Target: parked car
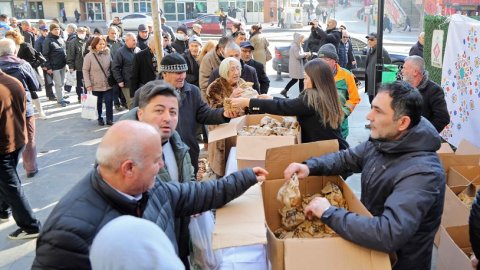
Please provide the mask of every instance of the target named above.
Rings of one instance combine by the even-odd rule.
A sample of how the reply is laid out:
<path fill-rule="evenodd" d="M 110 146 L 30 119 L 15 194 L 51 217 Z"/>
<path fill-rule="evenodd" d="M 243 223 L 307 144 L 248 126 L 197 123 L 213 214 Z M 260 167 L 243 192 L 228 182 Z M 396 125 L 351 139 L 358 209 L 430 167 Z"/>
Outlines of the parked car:
<path fill-rule="evenodd" d="M 153 25 L 153 21 L 152 17 L 148 14 L 134 13 L 122 17 L 121 20 L 124 31 L 137 31 L 140 24 L 151 25 Z M 109 27 L 112 21 L 111 20 L 106 23 L 107 28 Z"/>
<path fill-rule="evenodd" d="M 367 50 L 367 44 L 361 40 L 354 37 L 349 37 L 351 38 L 353 50 L 357 64 L 356 68 L 351 70 L 358 80 L 365 80 L 365 73 Z M 287 46 L 275 47 L 275 55 L 272 62 L 273 68 L 279 74 L 283 73 L 288 73 L 289 53 L 290 45 Z M 392 61 L 392 64 L 399 66 L 399 73 L 400 71 L 405 59 L 409 55 L 399 53 L 389 52 L 389 55 Z"/>
<path fill-rule="evenodd" d="M 198 19 L 181 21 L 180 24 L 185 24 L 190 32 L 194 24 L 198 24 L 202 25 L 202 30 L 201 34 L 223 35 L 223 30 L 221 27 L 219 19 L 221 16 L 213 14 L 208 14 L 197 18 Z M 230 31 L 231 26 L 235 23 L 239 23 L 240 21 L 229 16 L 227 18 L 227 35 L 231 35 L 231 29 Z"/>

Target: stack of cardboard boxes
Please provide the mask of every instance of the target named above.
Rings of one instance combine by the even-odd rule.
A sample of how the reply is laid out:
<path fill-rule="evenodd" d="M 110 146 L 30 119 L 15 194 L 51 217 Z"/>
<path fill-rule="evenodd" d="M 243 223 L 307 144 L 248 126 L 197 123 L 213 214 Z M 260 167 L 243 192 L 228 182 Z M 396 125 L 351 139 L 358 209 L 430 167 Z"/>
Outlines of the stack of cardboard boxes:
<path fill-rule="evenodd" d="M 468 218 L 470 214 L 470 210 L 469 206 L 463 203 L 457 195 L 463 193 L 471 197 L 475 197 L 476 191 L 480 186 L 480 148 L 466 141 L 462 141 L 455 153 L 445 143 L 438 152 L 447 176 L 444 207 L 441 224 L 435 239 L 435 243 L 438 249 L 437 270 L 458 269 L 472 269 L 470 257 L 472 251 L 469 236 Z"/>

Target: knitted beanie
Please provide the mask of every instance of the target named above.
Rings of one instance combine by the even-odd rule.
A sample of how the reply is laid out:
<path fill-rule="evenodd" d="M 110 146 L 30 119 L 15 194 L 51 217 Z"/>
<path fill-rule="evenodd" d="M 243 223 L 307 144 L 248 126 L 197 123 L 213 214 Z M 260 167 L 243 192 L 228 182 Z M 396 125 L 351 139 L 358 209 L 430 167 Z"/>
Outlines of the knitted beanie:
<path fill-rule="evenodd" d="M 330 43 L 327 43 L 320 47 L 319 51 L 318 52 L 318 58 L 328 58 L 336 60 L 338 63 L 339 59 L 338 56 L 337 51 L 334 45 Z"/>
<path fill-rule="evenodd" d="M 164 56 L 161 62 L 161 72 L 174 72 L 178 73 L 181 72 L 185 72 L 188 70 L 188 66 L 183 56 L 177 53 L 174 53 Z"/>

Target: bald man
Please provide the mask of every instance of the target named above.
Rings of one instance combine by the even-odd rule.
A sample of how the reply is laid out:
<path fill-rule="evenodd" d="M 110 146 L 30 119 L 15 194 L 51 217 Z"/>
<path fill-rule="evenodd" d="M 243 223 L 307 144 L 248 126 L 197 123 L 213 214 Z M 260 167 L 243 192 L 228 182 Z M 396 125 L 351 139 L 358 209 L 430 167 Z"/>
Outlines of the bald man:
<path fill-rule="evenodd" d="M 64 196 L 52 211 L 40 233 L 37 243 L 36 256 L 31 269 L 54 269 L 60 266 L 64 269 L 91 269 L 88 253 L 94 238 L 98 231 L 111 220 L 122 215 L 142 217 L 151 193 L 155 193 L 149 207 L 149 214 L 155 216 L 154 222 L 161 228 L 176 248 L 174 225 L 175 217 L 191 215 L 220 207 L 241 194 L 251 186 L 265 179 L 267 172 L 261 168 L 246 169 L 235 173 L 218 181 L 179 183 L 164 183 L 156 180 L 155 176 L 164 165 L 162 158 L 162 145 L 161 136 L 157 129 L 150 125 L 136 121 L 126 120 L 113 125 L 104 136 L 97 150 L 95 167 Z"/>

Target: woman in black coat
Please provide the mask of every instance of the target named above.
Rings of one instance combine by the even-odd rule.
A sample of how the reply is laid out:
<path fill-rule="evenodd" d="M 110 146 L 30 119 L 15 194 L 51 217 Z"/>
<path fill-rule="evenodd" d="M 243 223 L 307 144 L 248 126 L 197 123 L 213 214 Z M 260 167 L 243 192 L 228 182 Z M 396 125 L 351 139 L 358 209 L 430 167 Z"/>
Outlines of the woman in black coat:
<path fill-rule="evenodd" d="M 321 59 L 315 59 L 305 64 L 305 88 L 296 99 L 287 99 L 275 98 L 265 95 L 261 95 L 259 99 L 241 98 L 232 99 L 232 106 L 239 108 L 243 108 L 248 107 L 249 113 L 267 113 L 281 115 L 296 116 L 301 127 L 302 143 L 333 139 L 337 139 L 341 150 L 350 147 L 342 136 L 340 127 L 344 116 L 332 72 L 327 63 Z"/>

